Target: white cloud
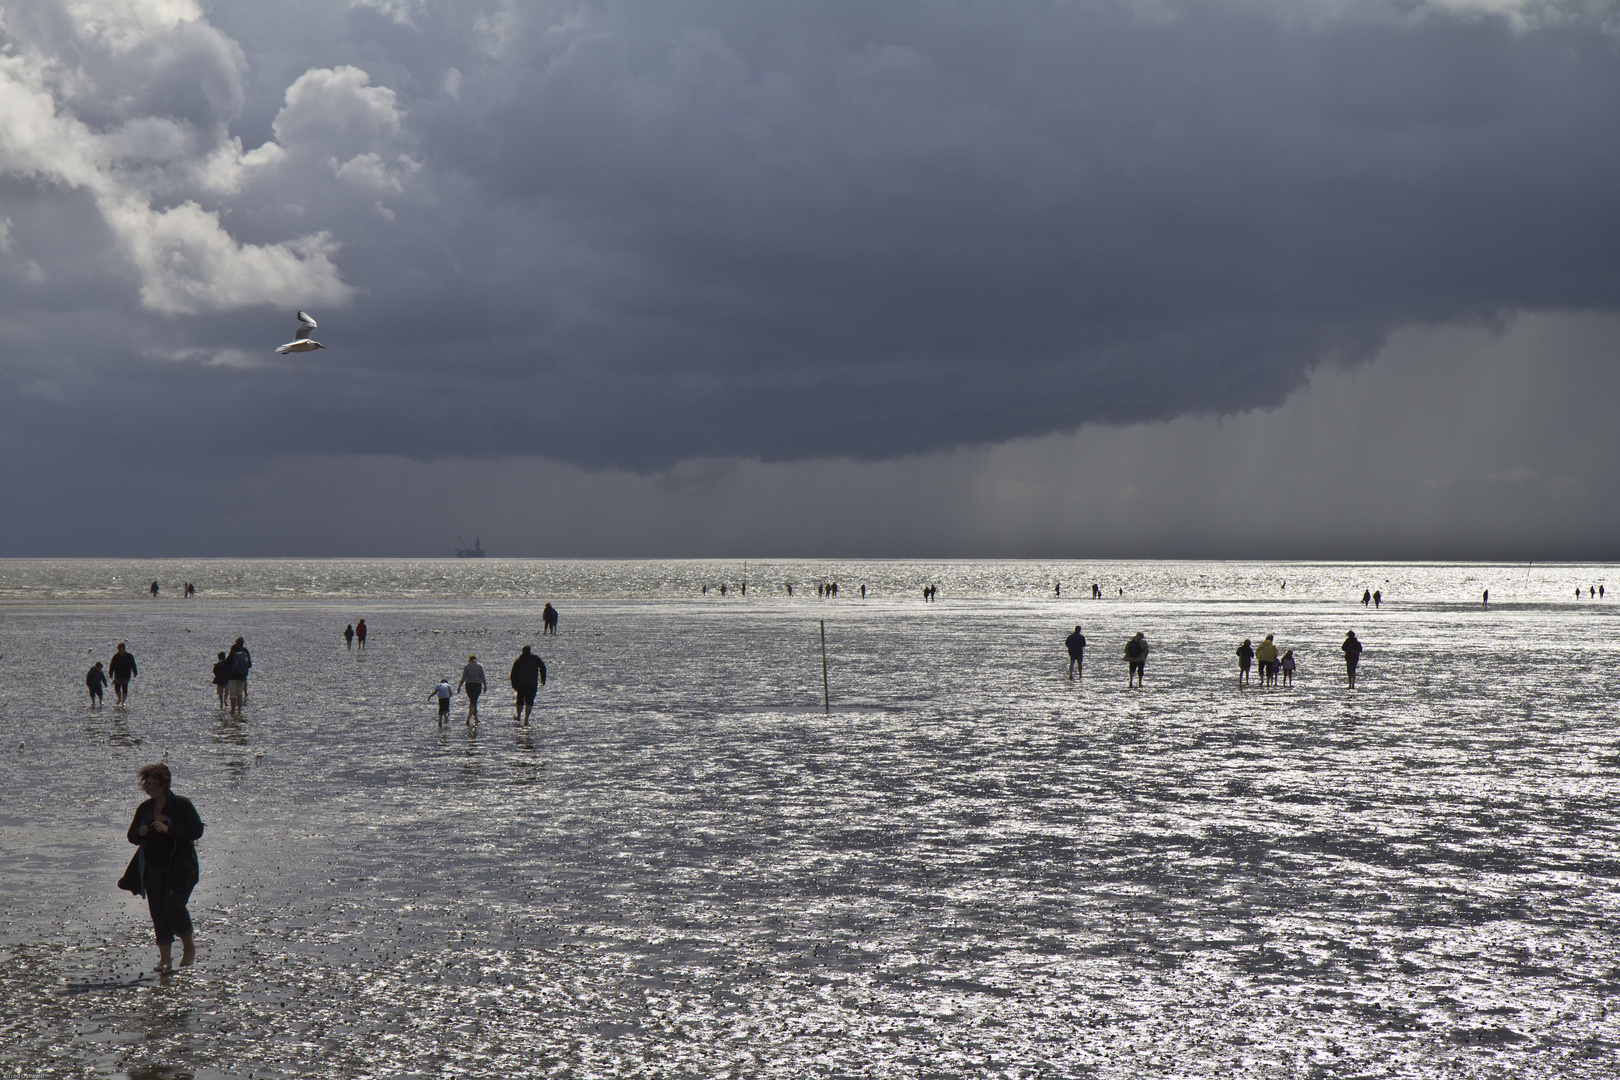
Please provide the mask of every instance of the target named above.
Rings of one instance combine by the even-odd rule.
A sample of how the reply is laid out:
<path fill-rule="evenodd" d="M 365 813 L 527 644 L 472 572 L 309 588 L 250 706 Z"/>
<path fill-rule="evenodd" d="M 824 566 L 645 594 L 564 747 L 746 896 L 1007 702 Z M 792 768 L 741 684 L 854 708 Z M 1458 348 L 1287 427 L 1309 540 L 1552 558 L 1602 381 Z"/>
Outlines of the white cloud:
<path fill-rule="evenodd" d="M 357 188 L 367 199 L 399 194 L 419 165 L 397 150 L 403 118 L 391 89 L 371 85 L 368 73 L 351 66 L 308 70 L 290 85 L 274 127 L 277 139 L 248 152 L 224 123 L 241 106 L 240 49 L 209 25 L 193 0 L 108 0 L 65 5 L 73 32 L 87 47 L 71 68 L 59 43 L 14 39 L 0 58 L 0 172 L 89 194 L 137 278 L 141 306 L 165 314 L 193 314 L 256 305 L 345 304 L 353 294 L 334 261 L 339 245 L 328 230 L 260 244 L 239 242 L 226 230 L 220 211 L 264 179 L 275 178 L 286 192 L 319 189 L 302 158 L 331 159 L 340 188 Z M 98 115 L 94 125 L 78 114 L 81 108 Z M 204 84 L 202 101 L 186 88 Z M 148 111 L 180 107 L 187 115 Z"/>

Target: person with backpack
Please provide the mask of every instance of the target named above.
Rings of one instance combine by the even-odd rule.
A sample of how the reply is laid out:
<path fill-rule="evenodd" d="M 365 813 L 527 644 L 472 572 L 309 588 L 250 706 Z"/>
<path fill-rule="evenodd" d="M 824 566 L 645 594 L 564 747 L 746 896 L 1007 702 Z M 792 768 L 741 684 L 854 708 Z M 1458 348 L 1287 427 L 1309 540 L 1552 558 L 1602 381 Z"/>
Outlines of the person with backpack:
<path fill-rule="evenodd" d="M 227 685 L 227 694 L 232 714 L 240 713 L 246 694 L 246 682 L 252 666 L 251 656 L 242 637 L 238 637 L 233 644 L 227 657 L 229 677 Z"/>
<path fill-rule="evenodd" d="M 1149 647 L 1143 632 L 1138 631 L 1125 645 L 1124 658 L 1128 664 L 1128 688 L 1133 684 L 1138 688 L 1142 688 L 1142 681 L 1145 671 L 1145 663 L 1149 653 Z"/>

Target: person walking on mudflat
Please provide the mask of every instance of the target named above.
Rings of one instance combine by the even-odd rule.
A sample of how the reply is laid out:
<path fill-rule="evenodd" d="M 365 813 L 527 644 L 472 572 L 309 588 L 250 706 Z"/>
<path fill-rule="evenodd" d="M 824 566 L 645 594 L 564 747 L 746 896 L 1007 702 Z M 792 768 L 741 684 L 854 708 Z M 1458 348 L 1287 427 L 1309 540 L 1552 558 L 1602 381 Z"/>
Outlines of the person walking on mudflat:
<path fill-rule="evenodd" d="M 559 616 L 557 610 L 548 601 L 542 610 L 543 635 L 556 635 Z"/>
<path fill-rule="evenodd" d="M 160 958 L 155 970 L 166 973 L 173 969 L 171 950 L 176 935 L 182 942 L 181 968 L 193 964 L 195 953 L 193 926 L 186 906 L 200 875 L 195 843 L 203 835 L 204 825 L 191 801 L 171 791 L 172 775 L 165 764 L 150 764 L 139 770 L 139 784 L 149 797 L 138 806 L 126 835 L 130 843 L 139 846 L 135 859 L 120 886 L 147 898 Z"/>
<path fill-rule="evenodd" d="M 355 631 L 352 624 L 347 624 L 343 633 L 346 644 L 346 650 L 352 649 L 355 636 Z"/>
<path fill-rule="evenodd" d="M 1345 656 L 1348 680 L 1348 685 L 1353 688 L 1356 684 L 1357 669 L 1363 648 L 1353 631 L 1348 631 L 1341 648 Z"/>
<path fill-rule="evenodd" d="M 227 695 L 231 674 L 230 669 L 231 663 L 225 652 L 217 652 L 217 661 L 212 667 L 212 678 L 217 694 L 219 706 L 223 709 L 227 703 Z"/>
<path fill-rule="evenodd" d="M 465 687 L 469 700 L 466 722 L 472 724 L 478 717 L 477 705 L 479 697 L 485 688 L 486 680 L 484 669 L 477 663 L 475 654 L 469 656 L 461 677 L 456 686 L 457 691 Z"/>
<path fill-rule="evenodd" d="M 360 651 L 364 651 L 366 646 L 368 631 L 367 625 L 365 619 L 360 619 L 355 627 L 355 631 L 356 637 Z"/>
<path fill-rule="evenodd" d="M 1279 651 L 1273 640 L 1273 635 L 1268 634 L 1259 646 L 1255 647 L 1255 660 L 1259 663 L 1263 686 L 1271 686 L 1276 684 L 1276 668 L 1278 661 Z"/>
<path fill-rule="evenodd" d="M 130 680 L 138 675 L 138 669 L 133 655 L 126 651 L 126 644 L 121 642 L 117 646 L 108 668 L 115 697 L 115 704 L 120 706 L 126 703 Z"/>
<path fill-rule="evenodd" d="M 1068 677 L 1070 681 L 1074 681 L 1077 675 L 1083 677 L 1083 654 L 1086 643 L 1080 625 L 1076 625 L 1073 633 L 1066 638 L 1065 644 L 1069 656 Z"/>
<path fill-rule="evenodd" d="M 531 651 L 531 647 L 525 645 L 511 668 L 510 681 L 516 695 L 516 714 L 514 718 L 528 723 L 538 689 L 546 683 L 547 673 L 542 659 Z"/>
<path fill-rule="evenodd" d="M 1149 646 L 1143 633 L 1139 631 L 1125 645 L 1124 658 L 1128 664 L 1128 688 L 1133 684 L 1138 688 L 1142 688 L 1145 671 L 1145 663 L 1149 653 Z"/>
<path fill-rule="evenodd" d="M 101 662 L 96 660 L 85 676 L 85 681 L 90 697 L 91 707 L 95 708 L 103 703 L 104 689 L 108 681 Z"/>
<path fill-rule="evenodd" d="M 1256 652 L 1251 645 L 1250 639 L 1246 638 L 1236 650 L 1240 668 L 1238 684 L 1240 688 L 1250 684 L 1251 664 Z"/>

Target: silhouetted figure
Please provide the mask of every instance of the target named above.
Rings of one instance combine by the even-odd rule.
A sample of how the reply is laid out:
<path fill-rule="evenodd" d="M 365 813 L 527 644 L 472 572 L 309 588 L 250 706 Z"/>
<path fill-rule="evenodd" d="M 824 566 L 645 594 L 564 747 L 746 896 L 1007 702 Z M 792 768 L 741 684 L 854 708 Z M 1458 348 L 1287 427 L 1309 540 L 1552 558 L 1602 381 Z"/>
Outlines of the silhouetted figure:
<path fill-rule="evenodd" d="M 239 714 L 245 700 L 247 680 L 252 666 L 251 656 L 242 637 L 238 637 L 232 645 L 227 655 L 227 661 L 230 665 L 227 692 L 228 701 L 233 714 Z"/>
<path fill-rule="evenodd" d="M 1575 597 L 1577 600 L 1581 598 L 1581 590 L 1577 586 L 1575 589 Z"/>
<path fill-rule="evenodd" d="M 1600 599 L 1605 598 L 1605 586 L 1601 584 L 1598 588 L 1598 595 Z"/>
<path fill-rule="evenodd" d="M 159 582 L 155 579 L 149 587 L 150 591 L 150 595 L 155 598 L 159 595 Z"/>
<path fill-rule="evenodd" d="M 220 651 L 217 655 L 217 661 L 212 667 L 212 682 L 215 687 L 219 706 L 223 709 L 227 703 L 227 690 L 230 679 L 229 664 L 226 652 Z"/>
<path fill-rule="evenodd" d="M 352 649 L 355 636 L 355 631 L 352 624 L 347 624 L 343 633 L 346 644 L 346 649 Z"/>
<path fill-rule="evenodd" d="M 1066 648 L 1069 656 L 1068 677 L 1070 681 L 1074 681 L 1078 675 L 1083 675 L 1083 654 L 1086 643 L 1080 625 L 1076 625 L 1073 633 L 1068 636 L 1065 641 Z"/>
<path fill-rule="evenodd" d="M 1375 590 L 1373 593 L 1373 605 L 1375 610 L 1381 609 L 1381 590 Z"/>
<path fill-rule="evenodd" d="M 86 674 L 85 679 L 89 694 L 92 709 L 103 703 L 104 688 L 108 682 L 101 661 L 95 661 Z"/>
<path fill-rule="evenodd" d="M 1119 587 L 1118 594 L 1119 598 L 1123 598 L 1123 587 Z"/>
<path fill-rule="evenodd" d="M 1138 689 L 1142 687 L 1142 681 L 1145 671 L 1145 665 L 1149 652 L 1149 647 L 1144 634 L 1139 631 L 1125 644 L 1124 657 L 1128 664 L 1128 688 L 1134 683 Z"/>
<path fill-rule="evenodd" d="M 1094 582 L 1091 587 L 1092 598 L 1101 598 L 1101 593 L 1100 586 Z"/>
<path fill-rule="evenodd" d="M 707 586 L 705 582 L 701 588 L 702 595 L 707 596 Z"/>
<path fill-rule="evenodd" d="M 126 651 L 126 644 L 121 642 L 117 646 L 108 668 L 117 706 L 126 704 L 130 680 L 138 675 L 138 669 L 133 655 Z"/>
<path fill-rule="evenodd" d="M 863 600 L 866 598 L 866 587 L 863 583 L 860 587 L 860 595 Z"/>
<path fill-rule="evenodd" d="M 1355 687 L 1357 667 L 1363 650 L 1362 645 L 1356 637 L 1353 631 L 1349 631 L 1341 647 L 1345 657 L 1349 687 Z"/>
<path fill-rule="evenodd" d="M 365 620 L 361 618 L 355 626 L 357 645 L 360 651 L 364 651 L 366 646 L 368 632 L 368 628 Z"/>
<path fill-rule="evenodd" d="M 193 927 L 186 904 L 200 877 L 195 842 L 202 837 L 205 828 L 192 802 L 171 792 L 172 777 L 169 768 L 162 763 L 143 766 L 138 774 L 140 785 L 149 797 L 138 806 L 127 832 L 127 840 L 140 848 L 130 868 L 135 871 L 132 891 L 147 898 L 160 960 L 155 970 L 165 974 L 172 969 L 171 947 L 176 936 L 182 941 L 181 967 L 189 966 L 195 959 Z"/>
<path fill-rule="evenodd" d="M 1284 685 L 1292 687 L 1293 682 L 1293 676 L 1297 666 L 1292 649 L 1285 653 L 1280 662 Z"/>
<path fill-rule="evenodd" d="M 792 597 L 793 593 L 793 588 L 791 583 L 786 584 L 786 592 L 788 597 Z"/>
<path fill-rule="evenodd" d="M 194 596 L 196 591 L 193 583 L 186 582 L 184 586 L 183 593 L 184 598 L 189 598 Z"/>
<path fill-rule="evenodd" d="M 1251 645 L 1250 640 L 1246 638 L 1236 650 L 1240 666 L 1239 683 L 1240 688 L 1250 683 L 1251 662 L 1256 652 Z"/>
<path fill-rule="evenodd" d="M 511 668 L 510 682 L 516 693 L 516 714 L 514 718 L 528 723 L 538 689 L 546 683 L 547 673 L 542 659 L 531 651 L 531 647 L 525 645 Z"/>
<path fill-rule="evenodd" d="M 1372 595 L 1370 590 L 1364 590 L 1362 601 L 1365 607 L 1370 606 Z"/>
<path fill-rule="evenodd" d="M 1488 607 L 1489 599 L 1489 590 L 1485 589 L 1482 595 L 1482 604 Z"/>
<path fill-rule="evenodd" d="M 838 591 L 838 586 L 835 580 L 830 584 L 829 589 L 830 595 L 834 598 L 836 598 Z"/>
<path fill-rule="evenodd" d="M 744 597 L 746 596 L 747 585 L 746 581 L 743 581 L 740 586 L 740 595 Z"/>
<path fill-rule="evenodd" d="M 543 635 L 556 635 L 559 618 L 558 613 L 551 603 L 547 602 L 542 610 Z"/>
<path fill-rule="evenodd" d="M 1595 588 L 1589 588 L 1588 594 L 1590 599 L 1596 597 L 1596 592 Z"/>
<path fill-rule="evenodd" d="M 720 595 L 723 597 L 727 594 L 727 587 L 725 583 L 722 583 L 719 588 Z"/>
<path fill-rule="evenodd" d="M 1054 582 L 1054 593 L 1055 597 L 1061 597 L 1061 582 Z"/>

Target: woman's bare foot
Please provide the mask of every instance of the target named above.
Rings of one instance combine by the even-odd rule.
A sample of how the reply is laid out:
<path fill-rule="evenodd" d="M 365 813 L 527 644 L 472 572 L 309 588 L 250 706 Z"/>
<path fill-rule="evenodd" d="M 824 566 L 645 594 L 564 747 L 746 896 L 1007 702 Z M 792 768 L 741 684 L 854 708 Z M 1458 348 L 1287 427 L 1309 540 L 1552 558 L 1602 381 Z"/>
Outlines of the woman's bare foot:
<path fill-rule="evenodd" d="M 172 960 L 171 949 L 168 944 L 161 944 L 159 947 L 160 958 L 158 963 L 153 970 L 157 972 L 164 973 L 168 972 L 172 970 Z"/>
<path fill-rule="evenodd" d="M 182 953 L 179 966 L 184 967 L 192 965 L 195 958 L 195 948 L 193 940 L 185 937 L 182 941 Z"/>

